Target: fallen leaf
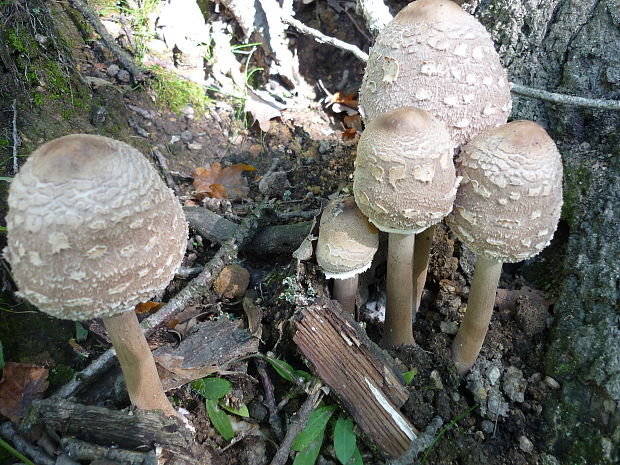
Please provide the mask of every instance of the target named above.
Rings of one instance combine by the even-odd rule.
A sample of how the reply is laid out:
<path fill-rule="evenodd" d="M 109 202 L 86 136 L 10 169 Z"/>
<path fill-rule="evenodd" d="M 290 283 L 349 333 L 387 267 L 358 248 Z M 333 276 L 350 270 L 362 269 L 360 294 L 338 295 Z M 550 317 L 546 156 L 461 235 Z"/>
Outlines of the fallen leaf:
<path fill-rule="evenodd" d="M 47 389 L 48 385 L 47 379 L 49 371 L 45 368 L 36 365 L 11 362 L 7 362 L 4 367 L 3 372 L 3 377 L 0 381 L 0 413 L 8 418 L 15 423 L 18 423 L 34 399 L 40 398 L 42 393 Z"/>
<path fill-rule="evenodd" d="M 162 307 L 162 303 L 158 302 L 149 301 L 143 302 L 137 304 L 135 308 L 136 313 L 141 314 L 145 314 L 149 315 L 154 313 Z"/>
<path fill-rule="evenodd" d="M 355 128 L 345 128 L 342 133 L 342 137 L 346 139 L 352 139 L 356 137 L 357 131 Z"/>
<path fill-rule="evenodd" d="M 258 121 L 261 130 L 267 132 L 270 128 L 270 119 L 281 116 L 281 111 L 273 104 L 265 100 L 254 92 L 250 91 L 245 102 L 245 111 L 251 113 L 254 118 L 254 122 Z"/>
<path fill-rule="evenodd" d="M 256 168 L 246 164 L 236 164 L 222 169 L 221 163 L 215 162 L 205 167 L 197 167 L 192 175 L 194 179 L 193 184 L 197 197 L 201 198 L 210 197 L 219 199 L 240 200 L 247 197 L 249 191 L 247 179 L 241 175 L 243 171 L 254 171 Z"/>

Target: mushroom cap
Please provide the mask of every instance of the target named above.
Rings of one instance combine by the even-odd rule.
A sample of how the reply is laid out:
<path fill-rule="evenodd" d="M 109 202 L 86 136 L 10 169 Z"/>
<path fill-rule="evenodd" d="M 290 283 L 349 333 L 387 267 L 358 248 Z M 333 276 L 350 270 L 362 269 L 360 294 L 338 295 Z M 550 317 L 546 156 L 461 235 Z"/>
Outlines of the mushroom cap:
<path fill-rule="evenodd" d="M 558 224 L 562 203 L 562 168 L 561 157 L 555 144 L 540 125 L 531 121 L 515 121 L 499 127 L 490 129 L 472 139 L 462 150 L 457 160 L 457 171 L 463 178 L 457 194 L 454 211 L 447 219 L 448 224 L 461 240 L 477 253 L 500 262 L 518 262 L 536 255 L 549 244 Z"/>
<path fill-rule="evenodd" d="M 370 122 L 360 137 L 355 165 L 353 190 L 357 204 L 363 213 L 382 231 L 405 234 L 417 233 L 437 223 L 451 211 L 459 181 L 455 174 L 453 159 L 453 143 L 443 123 L 426 111 L 412 107 L 405 107 L 382 114 Z"/>
<path fill-rule="evenodd" d="M 484 129 L 506 123 L 511 110 L 510 86 L 490 36 L 483 26 L 471 15 L 449 0 L 418 0 L 401 10 L 379 34 L 370 52 L 360 92 L 360 105 L 366 121 L 371 121 L 380 114 L 393 109 L 408 105 L 427 110 L 445 123 L 456 146 L 460 146 Z"/>
<path fill-rule="evenodd" d="M 345 199 L 335 199 L 329 202 L 322 214 L 316 251 L 317 262 L 327 278 L 346 279 L 361 273 L 369 268 L 378 247 L 378 231 L 359 210 L 353 198 L 349 197 Z"/>
<path fill-rule="evenodd" d="M 99 136 L 78 134 L 62 137 L 45 143 L 30 156 L 11 184 L 8 201 L 6 258 L 12 266 L 12 273 L 21 294 L 41 310 L 58 318 L 79 320 L 118 314 L 132 309 L 166 287 L 180 264 L 186 249 L 188 227 L 180 204 L 144 156 L 136 149 L 122 142 Z"/>

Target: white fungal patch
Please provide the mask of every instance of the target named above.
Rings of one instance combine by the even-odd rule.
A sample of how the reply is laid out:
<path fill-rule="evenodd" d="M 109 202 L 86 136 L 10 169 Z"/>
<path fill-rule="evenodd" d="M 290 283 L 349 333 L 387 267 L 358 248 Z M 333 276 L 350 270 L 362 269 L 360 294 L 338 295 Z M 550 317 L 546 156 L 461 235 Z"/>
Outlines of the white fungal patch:
<path fill-rule="evenodd" d="M 496 223 L 503 227 L 512 228 L 519 225 L 521 221 L 514 219 L 502 218 L 504 219 L 496 219 Z"/>
<path fill-rule="evenodd" d="M 417 437 L 416 435 L 408 424 L 406 420 L 401 413 L 397 411 L 383 394 L 368 378 L 364 377 L 364 380 L 371 391 L 372 394 L 385 411 L 389 414 L 398 426 L 412 442 Z"/>
<path fill-rule="evenodd" d="M 507 243 L 501 240 L 492 238 L 486 238 L 486 242 L 491 245 L 496 246 L 506 246 L 507 244 Z"/>
<path fill-rule="evenodd" d="M 462 72 L 459 68 L 455 67 L 453 67 L 449 69 L 455 81 L 461 81 L 462 76 Z"/>
<path fill-rule="evenodd" d="M 69 272 L 69 278 L 72 280 L 79 282 L 83 281 L 87 276 L 87 274 L 83 271 L 74 271 L 76 270 Z"/>
<path fill-rule="evenodd" d="M 508 199 L 504 198 L 499 198 L 498 201 L 499 204 L 503 206 L 507 205 L 508 203 Z"/>
<path fill-rule="evenodd" d="M 384 170 L 381 166 L 377 165 L 371 165 L 369 168 L 371 174 L 375 179 L 375 180 L 379 182 L 383 179 Z"/>
<path fill-rule="evenodd" d="M 88 258 L 95 259 L 102 257 L 106 252 L 107 250 L 107 246 L 103 245 L 96 245 L 87 251 L 85 254 Z"/>
<path fill-rule="evenodd" d="M 486 199 L 490 198 L 492 194 L 490 190 L 485 187 L 484 185 L 480 184 L 476 181 L 472 181 L 472 185 L 475 193 L 476 193 Z"/>
<path fill-rule="evenodd" d="M 489 86 L 493 83 L 493 79 L 489 76 L 485 76 L 482 81 L 483 85 L 488 86 Z"/>
<path fill-rule="evenodd" d="M 101 230 L 105 228 L 106 228 L 106 223 L 102 220 L 96 220 L 94 221 L 88 225 L 89 228 L 93 230 Z"/>
<path fill-rule="evenodd" d="M 399 65 L 396 59 L 386 56 L 385 55 L 383 62 L 382 68 L 383 72 L 383 76 L 382 81 L 386 83 L 390 83 L 395 81 L 398 77 L 399 71 Z"/>
<path fill-rule="evenodd" d="M 418 165 L 413 168 L 413 175 L 416 180 L 427 183 L 431 181 L 434 177 L 435 171 L 435 167 L 431 164 L 427 164 L 425 165 Z"/>
<path fill-rule="evenodd" d="M 94 305 L 94 300 L 91 298 L 85 297 L 81 297 L 83 298 L 70 299 L 66 301 L 65 305 L 71 307 L 75 307 L 90 306 Z"/>
<path fill-rule="evenodd" d="M 520 193 L 516 192 L 512 192 L 509 194 L 509 198 L 514 201 L 518 201 L 520 199 L 521 195 Z"/>
<path fill-rule="evenodd" d="M 473 58 L 477 60 L 479 60 L 483 58 L 484 54 L 482 47 L 476 47 L 473 49 L 472 56 Z"/>
<path fill-rule="evenodd" d="M 153 249 L 156 246 L 158 239 L 156 236 L 154 236 L 150 238 L 148 242 L 144 247 L 145 251 L 149 251 Z"/>
<path fill-rule="evenodd" d="M 427 44 L 432 48 L 436 50 L 442 51 L 447 49 L 448 47 L 448 42 L 439 37 L 431 37 L 431 38 L 427 40 Z"/>
<path fill-rule="evenodd" d="M 457 106 L 458 104 L 458 98 L 455 96 L 451 95 L 444 98 L 443 102 L 448 106 Z"/>
<path fill-rule="evenodd" d="M 457 208 L 456 206 L 456 210 L 463 219 L 469 223 L 473 225 L 477 224 L 476 223 L 476 219 L 475 215 L 470 212 L 463 207 L 462 206 L 458 206 Z"/>
<path fill-rule="evenodd" d="M 527 247 L 530 247 L 532 242 L 533 241 L 529 238 L 527 239 L 525 239 L 521 240 L 521 244 Z"/>
<path fill-rule="evenodd" d="M 541 187 L 536 187 L 534 188 L 530 188 L 528 191 L 528 196 L 531 197 L 536 197 L 540 196 L 542 190 Z"/>
<path fill-rule="evenodd" d="M 461 57 L 465 57 L 467 53 L 467 44 L 462 42 L 457 45 L 457 46 L 454 50 L 454 54 Z"/>
<path fill-rule="evenodd" d="M 395 187 L 397 181 L 406 178 L 406 164 L 401 165 L 395 166 L 389 168 L 388 174 L 389 184 Z"/>
<path fill-rule="evenodd" d="M 129 228 L 132 229 L 138 229 L 142 227 L 144 223 L 144 218 L 137 218 L 129 224 Z"/>
<path fill-rule="evenodd" d="M 135 254 L 136 250 L 134 246 L 135 245 L 129 245 L 124 247 L 119 250 L 119 255 L 122 257 L 130 257 Z"/>
<path fill-rule="evenodd" d="M 375 93 L 377 89 L 377 85 L 376 82 L 370 80 L 366 82 L 366 89 L 372 93 Z"/>
<path fill-rule="evenodd" d="M 467 74 L 465 79 L 468 84 L 475 84 L 478 82 L 478 78 L 473 74 Z"/>
<path fill-rule="evenodd" d="M 29 251 L 29 258 L 31 263 L 36 266 L 42 266 L 44 263 L 41 258 L 39 253 L 36 251 Z"/>
<path fill-rule="evenodd" d="M 52 232 L 48 238 L 48 242 L 51 247 L 51 253 L 54 254 L 59 252 L 62 250 L 70 248 L 69 240 L 65 234 L 61 232 Z"/>
<path fill-rule="evenodd" d="M 461 129 L 466 127 L 469 126 L 470 122 L 470 120 L 466 118 L 463 118 L 455 122 L 453 126 L 454 126 Z"/>
<path fill-rule="evenodd" d="M 140 269 L 137 274 L 139 275 L 138 276 L 142 278 L 143 277 L 150 273 L 150 268 L 147 267 Z"/>
<path fill-rule="evenodd" d="M 549 233 L 548 229 L 546 229 L 539 231 L 537 234 L 537 236 L 541 237 L 543 236 L 547 236 Z"/>
<path fill-rule="evenodd" d="M 488 116 L 495 114 L 497 112 L 497 108 L 496 107 L 492 105 L 487 105 L 483 110 L 483 115 Z"/>
<path fill-rule="evenodd" d="M 531 220 L 534 220 L 540 217 L 541 217 L 542 213 L 540 210 L 533 211 L 530 217 Z"/>
<path fill-rule="evenodd" d="M 405 218 L 411 219 L 416 217 L 420 214 L 419 210 L 413 209 L 404 209 L 402 213 Z"/>
<path fill-rule="evenodd" d="M 457 227 L 461 235 L 465 240 L 466 242 L 470 242 L 470 243 L 474 242 L 474 237 L 466 230 L 461 226 L 457 226 Z"/>
<path fill-rule="evenodd" d="M 430 99 L 432 97 L 432 93 L 430 90 L 426 89 L 418 89 L 415 94 L 414 98 L 421 101 Z"/>
<path fill-rule="evenodd" d="M 108 295 L 113 295 L 122 293 L 129 287 L 130 283 L 131 282 L 124 282 L 108 290 Z"/>
<path fill-rule="evenodd" d="M 469 104 L 473 102 L 475 98 L 475 95 L 473 94 L 463 94 L 463 96 L 462 97 L 465 104 Z"/>
<path fill-rule="evenodd" d="M 537 250 L 541 250 L 545 248 L 549 242 L 547 241 L 543 242 L 541 242 L 534 245 L 534 248 Z"/>
<path fill-rule="evenodd" d="M 425 61 L 427 62 L 423 62 L 423 63 L 420 70 L 421 74 L 428 75 L 432 75 L 436 73 L 437 67 L 435 63 L 433 62 Z"/>

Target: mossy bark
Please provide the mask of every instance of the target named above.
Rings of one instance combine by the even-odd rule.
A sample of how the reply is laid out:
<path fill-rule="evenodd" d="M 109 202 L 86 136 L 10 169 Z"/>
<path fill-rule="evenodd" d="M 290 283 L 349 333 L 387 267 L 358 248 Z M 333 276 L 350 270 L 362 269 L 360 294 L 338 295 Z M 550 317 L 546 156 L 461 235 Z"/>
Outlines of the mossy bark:
<path fill-rule="evenodd" d="M 532 119 L 542 124 L 559 145 L 564 161 L 565 171 L 563 219 L 568 226 L 569 231 L 558 300 L 554 308 L 555 321 L 546 362 L 548 374 L 561 383 L 561 396 L 548 402 L 545 410 L 547 447 L 562 463 L 581 464 L 590 463 L 605 464 L 618 463 L 620 446 L 620 161 L 620 112 L 604 111 L 555 104 L 514 96 L 513 119 Z M 511 81 L 536 88 L 584 97 L 620 100 L 620 1 L 611 0 L 492 0 L 477 3 L 476 14 L 493 34 Z"/>

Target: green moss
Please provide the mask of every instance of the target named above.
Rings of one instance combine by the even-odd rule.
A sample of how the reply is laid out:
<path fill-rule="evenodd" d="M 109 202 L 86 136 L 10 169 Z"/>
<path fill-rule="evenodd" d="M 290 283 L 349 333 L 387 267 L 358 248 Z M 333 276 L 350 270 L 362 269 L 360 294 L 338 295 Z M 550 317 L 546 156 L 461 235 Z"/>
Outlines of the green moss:
<path fill-rule="evenodd" d="M 39 46 L 34 37 L 19 29 L 9 29 L 5 31 L 5 39 L 10 50 L 14 52 L 29 55 L 39 53 Z"/>
<path fill-rule="evenodd" d="M 65 384 L 71 380 L 76 371 L 69 366 L 60 364 L 50 370 L 48 378 L 49 386 L 52 389 L 59 387 Z"/>
<path fill-rule="evenodd" d="M 168 108 L 175 113 L 180 114 L 181 110 L 188 105 L 192 106 L 195 112 L 196 116 L 201 116 L 206 112 L 207 106 L 210 100 L 207 96 L 203 88 L 197 84 L 182 78 L 175 74 L 160 67 L 152 67 L 150 70 L 154 76 L 149 82 L 148 87 L 155 101 L 156 105 L 160 108 Z"/>
<path fill-rule="evenodd" d="M 574 224 L 578 220 L 581 215 L 582 205 L 585 193 L 588 191 L 591 181 L 591 171 L 588 167 L 580 165 L 574 165 L 570 163 L 566 163 L 564 167 L 563 198 L 563 204 L 561 217 L 570 224 Z"/>

